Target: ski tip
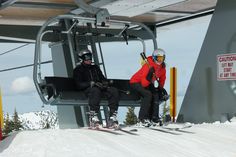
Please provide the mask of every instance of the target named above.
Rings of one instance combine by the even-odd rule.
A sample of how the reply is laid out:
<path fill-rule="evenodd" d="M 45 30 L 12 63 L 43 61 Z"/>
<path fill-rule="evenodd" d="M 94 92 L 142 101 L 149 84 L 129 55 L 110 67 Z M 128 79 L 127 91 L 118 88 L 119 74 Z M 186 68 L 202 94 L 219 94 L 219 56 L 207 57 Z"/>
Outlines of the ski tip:
<path fill-rule="evenodd" d="M 133 132 L 137 132 L 139 130 L 137 129 L 130 129 L 129 131 Z"/>

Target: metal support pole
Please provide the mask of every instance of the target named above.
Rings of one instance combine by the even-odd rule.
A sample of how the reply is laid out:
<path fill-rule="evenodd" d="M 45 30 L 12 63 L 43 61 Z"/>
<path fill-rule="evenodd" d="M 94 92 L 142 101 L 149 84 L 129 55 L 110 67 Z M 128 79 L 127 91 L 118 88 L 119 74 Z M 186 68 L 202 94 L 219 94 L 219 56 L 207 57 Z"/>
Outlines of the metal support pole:
<path fill-rule="evenodd" d="M 177 95 L 177 69 L 174 67 L 173 66 L 170 70 L 170 113 L 172 120 L 172 122 L 175 122 L 176 113 L 176 109 Z"/>
<path fill-rule="evenodd" d="M 3 116 L 2 103 L 2 99 L 1 88 L 0 90 L 0 142 L 3 138 L 2 132 L 4 121 L 3 120 Z"/>

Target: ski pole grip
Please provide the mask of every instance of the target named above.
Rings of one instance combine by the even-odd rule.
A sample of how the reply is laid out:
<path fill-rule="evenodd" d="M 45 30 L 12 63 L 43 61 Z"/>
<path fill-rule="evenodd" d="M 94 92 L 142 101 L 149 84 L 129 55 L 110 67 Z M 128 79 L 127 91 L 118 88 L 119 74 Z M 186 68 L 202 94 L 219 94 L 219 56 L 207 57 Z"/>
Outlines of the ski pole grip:
<path fill-rule="evenodd" d="M 144 58 L 146 58 L 147 60 L 146 53 L 144 51 L 143 54 Z"/>
<path fill-rule="evenodd" d="M 140 54 L 143 60 L 146 60 L 147 58 L 144 52 L 141 52 Z"/>
<path fill-rule="evenodd" d="M 144 52 L 140 53 L 140 54 L 142 58 L 146 63 L 148 66 L 149 68 L 150 66 L 150 65 Z"/>

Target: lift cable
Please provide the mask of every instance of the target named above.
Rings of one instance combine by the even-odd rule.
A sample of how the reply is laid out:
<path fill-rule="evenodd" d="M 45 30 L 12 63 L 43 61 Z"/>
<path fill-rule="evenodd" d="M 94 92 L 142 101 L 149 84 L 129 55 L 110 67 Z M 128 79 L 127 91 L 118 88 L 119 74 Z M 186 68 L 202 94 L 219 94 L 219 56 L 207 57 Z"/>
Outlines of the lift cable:
<path fill-rule="evenodd" d="M 27 64 L 29 65 L 25 65 L 11 68 L 5 69 L 0 70 L 0 72 L 4 72 L 14 70 L 28 67 L 33 66 L 35 65 L 33 64 Z M 52 60 L 47 60 L 49 61 L 41 62 L 41 64 L 45 64 L 52 63 Z"/>
<path fill-rule="evenodd" d="M 26 46 L 30 44 L 31 43 L 27 43 L 27 44 L 22 45 L 18 47 L 12 49 L 2 53 L 0 53 L 0 56 L 11 52 L 15 50 L 19 49 Z"/>

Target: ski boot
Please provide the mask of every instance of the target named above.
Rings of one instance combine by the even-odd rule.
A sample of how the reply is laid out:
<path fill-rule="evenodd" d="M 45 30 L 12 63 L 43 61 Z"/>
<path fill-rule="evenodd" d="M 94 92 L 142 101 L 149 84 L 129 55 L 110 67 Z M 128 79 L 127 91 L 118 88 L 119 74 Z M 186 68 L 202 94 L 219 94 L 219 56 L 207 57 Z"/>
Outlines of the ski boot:
<path fill-rule="evenodd" d="M 89 114 L 89 118 L 90 128 L 94 129 L 99 128 L 101 124 L 100 125 L 100 121 L 98 117 L 96 112 L 94 111 L 90 111 Z"/>
<path fill-rule="evenodd" d="M 108 124 L 109 122 L 108 127 L 111 128 L 118 129 L 119 128 L 119 124 L 117 118 L 117 112 L 114 112 L 109 118 Z"/>
<path fill-rule="evenodd" d="M 159 126 L 157 125 L 162 126 L 163 124 L 162 119 L 158 118 L 153 118 L 152 121 L 152 126 Z"/>
<path fill-rule="evenodd" d="M 137 126 L 144 127 L 150 127 L 151 125 L 151 123 L 149 119 L 141 119 L 137 124 Z"/>

